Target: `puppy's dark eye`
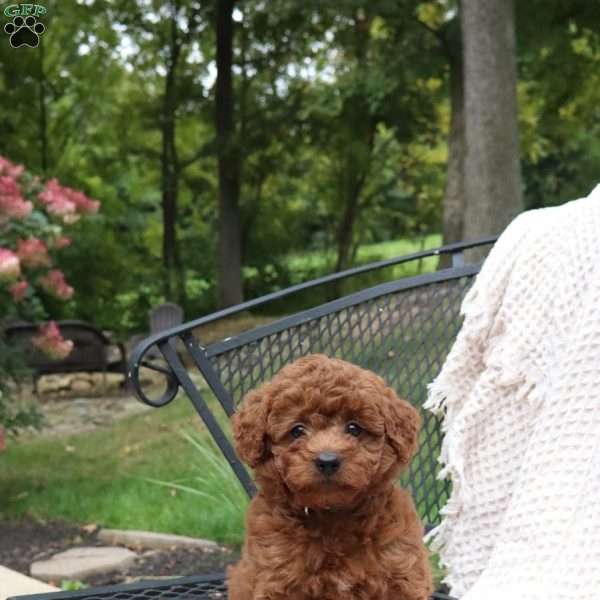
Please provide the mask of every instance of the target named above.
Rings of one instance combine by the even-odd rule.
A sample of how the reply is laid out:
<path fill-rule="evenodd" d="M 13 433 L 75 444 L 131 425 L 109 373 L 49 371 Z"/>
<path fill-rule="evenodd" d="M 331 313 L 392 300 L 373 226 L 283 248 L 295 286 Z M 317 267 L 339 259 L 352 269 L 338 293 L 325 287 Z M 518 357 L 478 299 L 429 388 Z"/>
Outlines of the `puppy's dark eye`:
<path fill-rule="evenodd" d="M 363 430 L 357 423 L 351 423 L 347 424 L 345 429 L 346 433 L 347 433 L 355 437 L 359 437 Z"/>
<path fill-rule="evenodd" d="M 306 429 L 304 425 L 298 424 L 293 427 L 290 432 L 291 436 L 295 439 L 297 439 L 304 435 L 306 433 Z"/>

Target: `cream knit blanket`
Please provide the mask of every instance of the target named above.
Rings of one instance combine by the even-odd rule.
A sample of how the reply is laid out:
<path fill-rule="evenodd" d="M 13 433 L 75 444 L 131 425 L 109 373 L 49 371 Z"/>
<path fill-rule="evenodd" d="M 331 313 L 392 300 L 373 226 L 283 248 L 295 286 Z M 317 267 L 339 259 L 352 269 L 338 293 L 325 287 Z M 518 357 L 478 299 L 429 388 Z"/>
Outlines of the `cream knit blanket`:
<path fill-rule="evenodd" d="M 600 184 L 588 197 L 557 207 L 523 213 L 508 227 L 494 247 L 463 304 L 464 324 L 440 374 L 431 385 L 427 408 L 443 415 L 444 442 L 440 459 L 444 467 L 441 476 L 450 476 L 454 488 L 440 527 L 431 535 L 448 572 L 447 581 L 453 595 L 466 600 L 593 600 L 600 596 Z"/>

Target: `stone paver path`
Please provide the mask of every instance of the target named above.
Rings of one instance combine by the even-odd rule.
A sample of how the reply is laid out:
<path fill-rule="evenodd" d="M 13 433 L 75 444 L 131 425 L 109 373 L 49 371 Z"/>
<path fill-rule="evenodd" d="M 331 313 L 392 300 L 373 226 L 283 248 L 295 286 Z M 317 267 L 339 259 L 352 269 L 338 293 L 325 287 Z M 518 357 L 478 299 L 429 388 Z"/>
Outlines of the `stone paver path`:
<path fill-rule="evenodd" d="M 40 431 L 24 432 L 22 437 L 33 436 L 69 435 L 115 424 L 118 420 L 146 412 L 153 409 L 138 400 L 131 391 L 122 386 L 123 376 L 116 374 L 108 374 L 105 383 L 102 374 L 92 373 L 77 373 L 68 375 L 51 375 L 42 377 L 38 385 L 39 394 L 37 398 L 33 397 L 31 386 L 24 386 L 22 396 L 25 401 L 33 400 L 44 417 L 45 425 Z M 159 397 L 164 388 L 163 376 L 145 369 L 142 375 L 142 385 L 151 398 Z M 190 371 L 190 376 L 199 389 L 205 388 L 207 384 L 201 375 Z"/>
<path fill-rule="evenodd" d="M 83 547 L 74 548 L 57 554 L 49 559 L 32 563 L 30 570 L 31 576 L 42 581 L 61 581 L 65 580 L 78 581 L 95 574 L 123 570 L 134 564 L 137 557 L 136 553 L 121 547 Z"/>
<path fill-rule="evenodd" d="M 123 375 L 109 373 L 105 382 L 102 374 L 92 373 L 78 373 L 66 375 L 53 375 L 42 377 L 38 384 L 39 396 L 34 398 L 29 385 L 23 389 L 23 399 L 28 400 L 32 399 L 44 418 L 44 427 L 39 431 L 22 433 L 24 438 L 30 435 L 37 437 L 42 436 L 69 435 L 115 424 L 118 420 L 149 411 L 152 408 L 142 403 L 128 390 L 122 386 Z M 152 374 L 147 374 L 144 382 L 156 389 L 162 389 L 160 376 L 152 378 Z"/>
<path fill-rule="evenodd" d="M 92 430 L 99 427 L 107 427 L 112 425 L 120 419 L 150 411 L 151 407 L 143 404 L 131 395 L 108 397 L 78 397 L 63 399 L 54 399 L 42 402 L 38 406 L 45 419 L 45 426 L 34 436 L 67 435 Z"/>

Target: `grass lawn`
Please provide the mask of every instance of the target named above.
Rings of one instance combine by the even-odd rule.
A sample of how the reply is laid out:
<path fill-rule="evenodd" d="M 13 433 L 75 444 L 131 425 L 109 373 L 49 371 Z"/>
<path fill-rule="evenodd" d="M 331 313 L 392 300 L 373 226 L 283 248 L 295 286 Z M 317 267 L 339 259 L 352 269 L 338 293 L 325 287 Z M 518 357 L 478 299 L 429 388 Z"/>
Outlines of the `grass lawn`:
<path fill-rule="evenodd" d="M 0 455 L 0 519 L 36 518 L 40 520 L 61 519 L 80 524 L 95 523 L 104 527 L 158 531 L 208 538 L 227 543 L 238 544 L 243 541 L 243 521 L 248 499 L 224 460 L 213 446 L 189 403 L 181 397 L 169 406 L 123 420 L 109 430 L 103 429 L 66 437 L 49 437 L 23 441 L 10 441 L 7 451 Z M 443 574 L 434 555 L 432 562 L 436 582 L 441 581 Z"/>
<path fill-rule="evenodd" d="M 15 518 L 27 516 L 43 519 L 63 518 L 76 523 L 94 522 L 106 527 L 140 529 L 183 534 L 235 543 L 241 541 L 242 516 L 246 501 L 244 493 L 227 472 L 229 468 L 221 459 L 216 466 L 207 459 L 208 438 L 190 404 L 182 398 L 169 406 L 124 420 L 109 430 L 98 430 L 64 438 L 43 438 L 20 442 L 11 440 L 6 451 L 0 455 L 0 518 Z M 147 481 L 148 478 L 169 481 L 202 489 L 211 495 L 192 495 L 172 486 L 163 486 Z M 203 442 L 201 452 L 181 435 L 182 430 L 190 432 Z"/>

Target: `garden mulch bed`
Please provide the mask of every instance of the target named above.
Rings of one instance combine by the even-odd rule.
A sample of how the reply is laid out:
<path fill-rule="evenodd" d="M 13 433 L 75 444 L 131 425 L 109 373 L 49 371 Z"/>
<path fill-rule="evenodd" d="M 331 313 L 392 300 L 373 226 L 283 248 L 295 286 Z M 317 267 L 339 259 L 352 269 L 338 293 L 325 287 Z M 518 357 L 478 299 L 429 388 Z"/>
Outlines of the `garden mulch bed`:
<path fill-rule="evenodd" d="M 45 559 L 59 552 L 78 546 L 103 546 L 97 539 L 97 527 L 92 525 L 81 527 L 61 521 L 40 522 L 32 519 L 26 521 L 12 522 L 0 521 L 0 564 L 29 576 L 29 567 L 32 562 Z M 231 547 L 220 547 L 213 551 L 184 548 L 173 548 L 166 551 L 139 551 L 139 557 L 134 566 L 123 572 L 115 572 L 92 576 L 81 582 L 91 586 L 109 585 L 159 577 L 171 577 L 196 575 L 223 572 L 227 566 L 239 560 L 239 550 Z M 60 587 L 61 582 L 50 582 Z"/>

